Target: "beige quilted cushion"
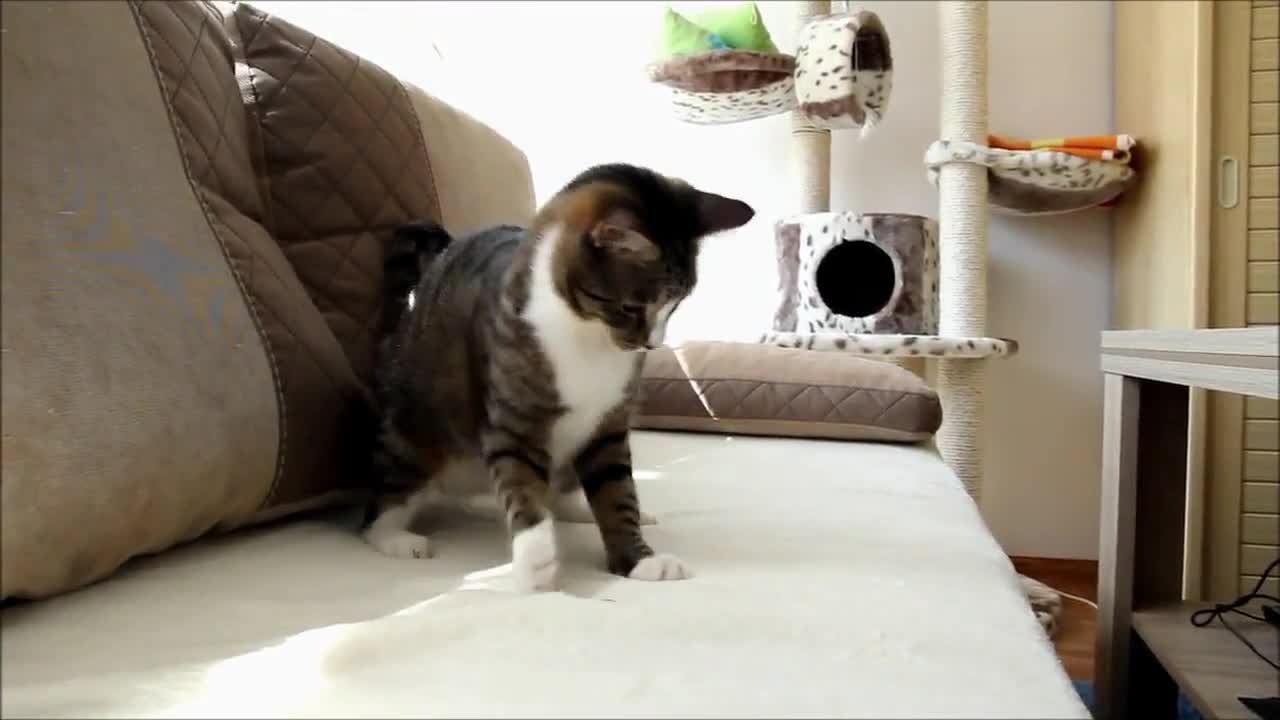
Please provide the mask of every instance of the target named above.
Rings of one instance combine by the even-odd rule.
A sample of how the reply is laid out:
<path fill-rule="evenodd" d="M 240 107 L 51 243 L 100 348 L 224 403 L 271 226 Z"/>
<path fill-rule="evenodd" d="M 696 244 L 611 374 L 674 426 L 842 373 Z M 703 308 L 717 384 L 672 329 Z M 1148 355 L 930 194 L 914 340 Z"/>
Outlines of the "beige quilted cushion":
<path fill-rule="evenodd" d="M 236 40 L 237 68 L 248 112 L 250 136 L 256 140 L 254 157 L 267 201 L 266 224 L 342 347 L 358 379 L 370 381 L 380 329 L 383 248 L 397 225 L 434 220 L 456 234 L 499 222 L 527 223 L 534 214 L 532 184 L 525 156 L 496 132 L 354 53 L 247 3 L 236 4 L 227 24 Z"/>
<path fill-rule="evenodd" d="M 227 32 L 226 5 L 203 2 L 154 2 L 134 2 L 139 29 L 150 56 L 153 72 L 141 76 L 160 87 L 169 113 L 189 178 L 176 179 L 196 192 L 213 234 L 224 248 L 257 321 L 272 366 L 273 386 L 254 391 L 275 394 L 280 414 L 278 453 L 257 520 L 289 513 L 336 498 L 360 482 L 376 425 L 365 386 L 353 371 L 339 339 L 309 296 L 308 288 L 270 232 L 270 208 L 264 201 L 262 179 L 254 170 L 256 136 L 247 118 L 236 73 L 237 40 Z M 220 378 L 225 385 L 234 385 L 238 376 L 229 374 Z M 135 73 L 135 68 L 119 67 L 116 73 Z M 143 202 L 158 202 L 150 195 L 139 195 Z M 172 144 L 173 136 L 151 142 Z"/>
<path fill-rule="evenodd" d="M 406 90 L 397 79 L 375 64 L 282 19 L 244 3 L 235 5 L 229 25 L 237 38 L 237 68 L 251 129 L 258 141 L 254 161 L 264 181 L 269 229 L 342 347 L 358 379 L 370 381 L 380 322 L 383 249 L 395 227 L 406 223 L 441 220 L 436 181 L 426 150 L 423 131 Z"/>
<path fill-rule="evenodd" d="M 850 355 L 731 342 L 697 342 L 649 352 L 642 377 L 642 401 L 631 426 L 641 429 L 717 432 L 721 433 L 900 442 L 917 442 L 929 439 L 941 424 L 942 414 L 939 396 L 914 374 L 895 365 Z"/>
<path fill-rule="evenodd" d="M 129 3 L 8 3 L 0 3 L 0 67 L 3 77 L 3 208 L 0 214 L 3 361 L 0 529 L 0 598 L 53 595 L 104 578 L 132 556 L 159 551 L 214 529 L 243 524 L 274 502 L 282 437 L 275 371 L 286 361 L 260 329 L 259 319 L 289 309 L 259 250 L 276 248 L 247 214 L 257 206 L 234 133 L 219 133 L 218 110 L 230 129 L 240 107 L 229 65 L 219 75 L 217 35 L 199 30 L 212 21 L 202 5 L 147 4 L 136 19 Z M 189 58 L 197 58 L 201 72 L 182 72 Z M 162 69 L 153 71 L 148 41 Z"/>

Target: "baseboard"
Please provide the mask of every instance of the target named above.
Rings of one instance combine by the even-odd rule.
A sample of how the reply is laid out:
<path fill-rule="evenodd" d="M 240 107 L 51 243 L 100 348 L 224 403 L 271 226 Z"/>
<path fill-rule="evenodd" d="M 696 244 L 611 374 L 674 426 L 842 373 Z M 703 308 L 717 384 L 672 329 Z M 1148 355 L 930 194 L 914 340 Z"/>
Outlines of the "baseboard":
<path fill-rule="evenodd" d="M 1041 581 L 1057 589 L 1085 597 L 1091 600 L 1096 600 L 1098 565 L 1096 560 L 1011 556 L 1010 559 L 1018 573 Z"/>
<path fill-rule="evenodd" d="M 1009 556 L 1016 567 L 1029 567 L 1073 574 L 1096 575 L 1098 564 L 1096 560 L 1061 558 L 1053 558 L 1022 556 Z"/>

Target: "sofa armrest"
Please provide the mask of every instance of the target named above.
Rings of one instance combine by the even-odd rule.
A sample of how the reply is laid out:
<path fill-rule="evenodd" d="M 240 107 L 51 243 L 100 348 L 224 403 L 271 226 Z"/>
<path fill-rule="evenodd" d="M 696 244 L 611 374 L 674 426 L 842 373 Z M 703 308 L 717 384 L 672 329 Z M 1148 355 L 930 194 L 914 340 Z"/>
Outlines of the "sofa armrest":
<path fill-rule="evenodd" d="M 441 223 L 451 232 L 457 234 L 499 223 L 527 225 L 535 213 L 535 201 L 529 164 L 523 152 L 496 131 L 449 104 L 410 84 L 403 83 L 420 123 L 441 212 Z"/>

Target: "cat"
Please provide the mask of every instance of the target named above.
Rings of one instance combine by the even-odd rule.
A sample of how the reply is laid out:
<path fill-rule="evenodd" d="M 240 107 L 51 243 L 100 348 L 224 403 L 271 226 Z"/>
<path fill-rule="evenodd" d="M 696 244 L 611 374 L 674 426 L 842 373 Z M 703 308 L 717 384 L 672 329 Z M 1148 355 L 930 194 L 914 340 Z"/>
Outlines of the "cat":
<path fill-rule="evenodd" d="M 631 465 L 628 423 L 645 351 L 661 346 L 670 316 L 695 287 L 699 246 L 705 237 L 744 225 L 756 214 L 747 203 L 707 192 L 644 167 L 620 163 L 594 166 L 575 177 L 539 209 L 528 228 L 502 224 L 456 240 L 434 225 L 403 227 L 386 253 L 390 335 L 383 342 L 375 384 L 383 418 L 375 460 L 381 485 L 362 529 L 367 542 L 385 554 L 401 557 L 430 557 L 429 539 L 409 529 L 416 513 L 436 496 L 472 495 L 485 484 L 504 516 L 511 543 L 513 578 L 520 590 L 550 590 L 556 586 L 559 567 L 553 524 L 555 517 L 593 520 L 599 529 L 610 573 L 643 581 L 690 578 L 692 571 L 674 555 L 655 553 L 645 541 Z"/>

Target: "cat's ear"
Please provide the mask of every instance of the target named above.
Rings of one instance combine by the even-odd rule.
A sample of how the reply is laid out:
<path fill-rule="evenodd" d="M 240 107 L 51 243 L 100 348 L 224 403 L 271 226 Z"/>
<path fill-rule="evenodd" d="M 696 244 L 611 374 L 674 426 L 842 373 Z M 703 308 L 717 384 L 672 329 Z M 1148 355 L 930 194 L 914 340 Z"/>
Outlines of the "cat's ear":
<path fill-rule="evenodd" d="M 650 261 L 659 258 L 659 248 L 639 230 L 639 224 L 635 215 L 625 210 L 618 209 L 610 212 L 597 222 L 588 234 L 589 241 L 595 246 L 625 258 L 640 261 Z"/>
<path fill-rule="evenodd" d="M 699 191 L 697 205 L 700 221 L 707 235 L 713 234 L 745 225 L 754 217 L 755 212 L 753 208 L 741 201 L 710 193 Z"/>

